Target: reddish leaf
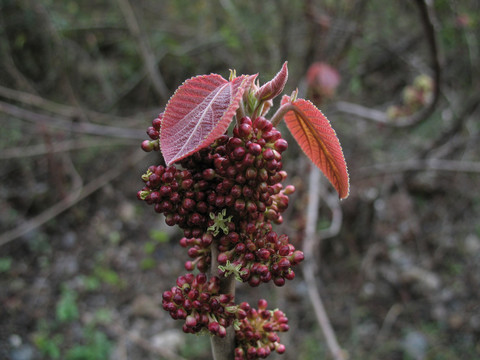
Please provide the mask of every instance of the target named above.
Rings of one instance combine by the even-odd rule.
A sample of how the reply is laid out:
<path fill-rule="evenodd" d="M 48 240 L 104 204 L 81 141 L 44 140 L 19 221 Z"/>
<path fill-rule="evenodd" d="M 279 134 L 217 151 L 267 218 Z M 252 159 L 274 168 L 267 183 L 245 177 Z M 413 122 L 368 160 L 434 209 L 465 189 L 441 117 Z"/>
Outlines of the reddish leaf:
<path fill-rule="evenodd" d="M 160 136 L 160 145 L 166 164 L 169 165 L 188 156 L 209 145 L 225 132 L 233 118 L 242 98 L 244 91 L 252 85 L 257 75 L 242 75 L 229 82 L 216 73 L 215 74 L 193 77 L 182 84 L 168 102 L 162 121 Z"/>
<path fill-rule="evenodd" d="M 288 73 L 287 62 L 285 62 L 280 70 L 273 79 L 266 83 L 261 87 L 257 91 L 255 95 L 259 100 L 264 101 L 270 100 L 274 98 L 280 94 L 283 90 L 288 78 Z"/>
<path fill-rule="evenodd" d="M 299 99 L 291 103 L 294 109 L 286 113 L 284 117 L 288 128 L 304 152 L 312 161 L 325 175 L 336 189 L 341 199 L 347 198 L 349 192 L 349 179 L 346 165 L 341 146 L 335 132 L 327 118 L 323 115 L 321 111 L 310 102 L 303 99 Z M 290 103 L 290 97 L 285 95 L 282 99 L 282 105 Z"/>

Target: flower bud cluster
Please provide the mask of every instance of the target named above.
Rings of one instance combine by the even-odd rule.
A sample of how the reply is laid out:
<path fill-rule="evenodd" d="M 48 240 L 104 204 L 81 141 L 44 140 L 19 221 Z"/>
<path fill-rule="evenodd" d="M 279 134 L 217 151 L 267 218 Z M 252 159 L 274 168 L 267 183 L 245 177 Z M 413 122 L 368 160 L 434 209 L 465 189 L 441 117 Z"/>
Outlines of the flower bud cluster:
<path fill-rule="evenodd" d="M 244 318 L 247 314 L 243 311 L 237 311 L 237 307 L 233 304 L 233 295 L 219 293 L 220 285 L 220 281 L 218 277 L 212 277 L 207 281 L 206 275 L 202 273 L 195 275 L 189 273 L 177 278 L 176 286 L 163 293 L 163 300 L 162 305 L 164 310 L 168 311 L 173 319 L 178 319 L 185 320 L 183 327 L 183 331 L 187 333 L 197 333 L 203 330 L 207 330 L 212 334 L 223 338 L 226 334 L 226 328 L 232 324 L 242 313 Z"/>
<path fill-rule="evenodd" d="M 193 259 L 185 263 L 186 270 L 192 271 L 195 267 L 204 273 L 211 262 L 211 244 L 217 239 L 220 254 L 218 259 L 221 266 L 231 262 L 242 269 L 238 278 L 255 286 L 273 279 L 277 285 L 283 285 L 286 279 L 291 279 L 295 276 L 291 267 L 301 261 L 304 257 L 289 243 L 286 235 L 277 236 L 271 229 L 271 223 L 279 223 L 283 221 L 282 214 L 288 206 L 288 196 L 295 190 L 292 184 L 283 188 L 282 182 L 288 176 L 282 169 L 282 153 L 289 146 L 275 127 L 264 117 L 257 117 L 253 123 L 249 117 L 243 117 L 233 131 L 233 136 L 223 135 L 209 146 L 180 161 L 181 169 L 174 166 L 150 166 L 143 178 L 145 185 L 137 194 L 138 198 L 154 206 L 155 211 L 164 214 L 166 223 L 171 226 L 177 225 L 184 230 L 184 236 L 179 243 L 188 249 L 188 255 Z M 158 131 L 161 121 L 160 115 L 146 131 L 153 140 L 158 140 Z M 233 272 L 228 269 L 222 273 Z"/>
<path fill-rule="evenodd" d="M 246 312 L 246 317 L 238 322 L 235 334 L 237 346 L 235 350 L 235 360 L 251 359 L 266 358 L 271 352 L 275 351 L 280 354 L 285 353 L 285 346 L 279 342 L 279 338 L 276 332 L 284 332 L 288 330 L 288 319 L 282 311 L 278 310 L 267 310 L 267 300 L 261 299 L 258 303 L 258 309 L 252 309 L 248 303 L 243 303 L 238 306 Z"/>
<path fill-rule="evenodd" d="M 283 222 L 282 214 L 288 206 L 289 197 L 296 189 L 291 185 L 284 187 L 281 183 L 288 175 L 282 168 L 282 153 L 289 146 L 278 130 L 262 115 L 253 120 L 247 117 L 240 119 L 233 131 L 233 136 L 222 135 L 210 145 L 179 161 L 177 166 L 150 166 L 142 178 L 144 186 L 137 194 L 138 198 L 153 206 L 155 211 L 164 215 L 168 226 L 178 225 L 184 232 L 179 244 L 186 249 L 190 258 L 185 264 L 187 271 L 200 270 L 200 275 L 189 273 L 178 278 L 176 286 L 163 293 L 163 308 L 171 314 L 171 318 L 184 320 L 183 331 L 190 334 L 205 331 L 224 338 L 228 326 L 234 325 L 236 340 L 235 359 L 250 359 L 265 358 L 273 351 L 282 354 L 286 349 L 280 342 L 277 332 L 288 331 L 288 321 L 283 312 L 266 310 L 267 302 L 260 299 L 257 310 L 244 303 L 235 306 L 233 295 L 220 293 L 220 278 L 214 275 L 208 279 L 206 274 L 212 262 L 212 254 L 217 254 L 218 276 L 234 275 L 239 280 L 254 286 L 271 281 L 279 287 L 296 276 L 292 268 L 304 259 L 303 253 L 290 244 L 288 235 L 279 235 L 273 231 L 272 224 L 279 224 Z M 160 114 L 146 131 L 151 140 L 145 140 L 141 146 L 146 151 L 159 150 L 159 134 L 162 118 Z"/>
<path fill-rule="evenodd" d="M 148 127 L 147 130 L 147 134 L 150 138 L 152 140 L 144 140 L 141 145 L 142 149 L 147 152 L 155 151 L 159 151 L 160 147 L 159 146 L 159 136 L 160 128 L 163 116 L 163 113 L 161 113 L 152 122 L 152 126 Z"/>
<path fill-rule="evenodd" d="M 219 244 L 219 254 L 217 258 L 221 275 L 225 275 L 234 274 L 240 281 L 247 282 L 252 286 L 258 286 L 262 282 L 266 283 L 272 280 L 278 286 L 283 286 L 286 280 L 291 280 L 296 276 L 292 268 L 304 259 L 304 254 L 289 243 L 288 235 L 282 235 L 278 236 L 276 232 L 272 231 L 272 227 L 270 223 L 266 222 L 260 226 L 255 227 L 251 223 L 246 225 L 245 229 L 239 233 L 229 233 L 228 236 L 221 236 Z M 236 242 L 231 242 L 233 238 Z"/>
<path fill-rule="evenodd" d="M 166 167 L 162 165 L 148 167 L 147 173 L 142 176 L 145 186 L 137 194 L 138 198 L 145 201 L 149 204 L 153 205 L 156 212 L 164 214 L 166 223 L 170 226 L 177 225 L 185 230 L 185 235 L 201 236 L 205 232 L 208 225 L 208 214 L 216 210 L 215 204 L 207 201 L 205 189 L 209 188 L 210 184 L 204 180 L 201 173 L 193 173 L 189 170 L 180 170 L 173 166 Z"/>

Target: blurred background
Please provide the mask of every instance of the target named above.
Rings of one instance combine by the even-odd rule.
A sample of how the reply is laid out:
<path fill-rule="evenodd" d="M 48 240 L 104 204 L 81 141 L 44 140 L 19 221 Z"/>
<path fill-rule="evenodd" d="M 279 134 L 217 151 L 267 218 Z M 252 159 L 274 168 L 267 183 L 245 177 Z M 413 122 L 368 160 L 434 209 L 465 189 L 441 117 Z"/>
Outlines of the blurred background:
<path fill-rule="evenodd" d="M 339 203 L 330 185 L 322 178 L 315 252 L 317 285 L 341 347 L 354 359 L 480 359 L 480 151 L 479 2 L 466 0 L 406 1 L 360 0 L 243 1 L 131 0 L 0 0 L 0 359 L 21 360 L 54 359 L 81 360 L 110 359 L 211 359 L 208 337 L 182 334 L 181 325 L 161 309 L 161 295 L 184 271 L 185 251 L 177 245 L 182 233 L 165 225 L 162 218 L 135 197 L 147 166 L 163 162 L 159 154 L 145 154 L 139 149 L 146 130 L 176 88 L 186 79 L 199 74 L 217 73 L 228 78 L 230 68 L 241 74 L 258 74 L 261 84 L 271 79 L 287 59 L 290 75 L 285 94 L 297 89 L 320 106 L 339 136 L 350 172 L 351 190 L 349 198 Z M 254 289 L 238 287 L 238 300 L 255 303 L 261 295 L 287 313 L 291 329 L 281 337 L 288 351 L 277 359 L 330 359 L 329 352 L 313 312 L 302 273 L 298 268 L 296 279 L 279 289 L 270 284 Z M 309 163 L 281 125 L 290 145 L 284 163 L 289 173 L 288 182 L 298 187 L 280 228 L 301 249 L 305 231 Z"/>

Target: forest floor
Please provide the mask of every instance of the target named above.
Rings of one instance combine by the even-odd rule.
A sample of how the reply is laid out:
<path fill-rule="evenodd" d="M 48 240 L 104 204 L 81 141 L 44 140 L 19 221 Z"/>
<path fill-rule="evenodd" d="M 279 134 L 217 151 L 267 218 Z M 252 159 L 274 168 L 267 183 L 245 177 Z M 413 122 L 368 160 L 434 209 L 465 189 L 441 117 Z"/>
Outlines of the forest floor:
<path fill-rule="evenodd" d="M 183 334 L 180 325 L 161 309 L 161 296 L 184 271 L 183 263 L 187 258 L 186 252 L 178 244 L 181 235 L 178 230 L 166 226 L 161 218 L 134 196 L 141 185 L 140 176 L 152 161 L 143 159 L 120 176 L 48 223 L 5 245 L 0 250 L 0 358 L 12 360 L 68 359 L 210 359 L 209 337 Z M 480 356 L 480 230 L 475 214 L 479 204 L 470 199 L 469 190 L 475 187 L 475 178 L 460 174 L 414 174 L 400 184 L 397 177 L 358 177 L 352 167 L 352 192 L 349 198 L 341 203 L 344 217 L 341 232 L 334 237 L 322 241 L 316 254 L 318 281 L 326 308 L 341 345 L 353 359 L 474 359 Z M 254 302 L 264 296 L 272 306 L 285 310 L 290 322 L 290 331 L 281 337 L 288 350 L 280 359 L 309 359 L 330 358 L 310 304 L 302 274 L 298 269 L 296 278 L 280 289 L 269 284 L 253 289 L 237 286 L 238 299 Z M 301 247 L 308 195 L 303 174 L 309 167 L 300 160 L 290 171 L 289 181 L 297 186 L 285 223 L 280 229 L 289 235 L 296 245 Z M 320 229 L 328 226 L 330 214 L 322 202 Z M 40 189 L 29 207 L 39 206 L 42 199 Z M 2 210 L 5 224 L 12 215 L 7 207 Z M 110 159 L 121 162 L 124 155 L 116 154 Z M 21 226 L 20 215 L 10 222 Z"/>

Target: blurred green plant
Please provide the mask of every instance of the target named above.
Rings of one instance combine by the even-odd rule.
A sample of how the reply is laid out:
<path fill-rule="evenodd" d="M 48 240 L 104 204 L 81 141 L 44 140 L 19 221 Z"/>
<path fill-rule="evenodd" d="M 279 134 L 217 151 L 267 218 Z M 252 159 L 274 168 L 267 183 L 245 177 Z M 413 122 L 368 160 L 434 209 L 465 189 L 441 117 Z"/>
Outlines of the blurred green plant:
<path fill-rule="evenodd" d="M 160 244 L 164 244 L 164 243 L 168 242 L 169 238 L 168 234 L 164 231 L 154 229 L 149 232 L 150 240 L 145 243 L 143 249 L 145 256 L 140 262 L 140 266 L 142 270 L 149 270 L 154 268 L 157 262 L 154 257 L 155 252 Z"/>
<path fill-rule="evenodd" d="M 93 272 L 95 277 L 96 277 L 102 282 L 111 286 L 121 288 L 125 285 L 124 281 L 122 280 L 117 272 L 113 270 L 103 266 L 96 266 Z"/>
<path fill-rule="evenodd" d="M 111 351 L 112 343 L 108 338 L 105 333 L 97 329 L 93 325 L 85 327 L 83 335 L 85 339 L 85 344 L 81 345 L 77 345 L 68 350 L 65 355 L 65 360 L 101 360 L 108 359 Z"/>
<path fill-rule="evenodd" d="M 180 355 L 185 358 L 189 359 L 198 358 L 208 358 L 210 354 L 210 341 L 208 336 L 197 336 L 193 337 L 190 337 L 188 341 L 180 349 Z"/>
<path fill-rule="evenodd" d="M 51 335 L 47 332 L 41 332 L 34 335 L 34 343 L 35 345 L 42 355 L 48 359 L 59 359 L 61 355 L 60 345 L 63 343 L 63 336 L 60 334 Z"/>
<path fill-rule="evenodd" d="M 151 239 L 152 240 L 156 243 L 162 244 L 160 243 L 165 243 L 169 240 L 169 236 L 168 235 L 165 231 L 153 229 L 154 230 L 151 230 L 149 234 Z"/>
<path fill-rule="evenodd" d="M 112 319 L 112 315 L 109 309 L 102 308 L 97 310 L 89 323 L 81 327 L 81 343 L 72 345 L 64 345 L 65 341 L 64 333 L 70 326 L 78 326 L 78 321 L 80 317 L 77 301 L 78 294 L 64 285 L 56 307 L 56 318 L 52 321 L 48 321 L 42 318 L 37 324 L 37 330 L 33 337 L 33 341 L 35 345 L 45 359 L 88 360 L 103 360 L 109 358 L 112 346 L 112 343 L 104 332 L 100 328 L 101 325 L 109 323 Z"/>
<path fill-rule="evenodd" d="M 79 318 L 79 312 L 77 304 L 77 293 L 65 287 L 62 290 L 61 295 L 56 307 L 56 319 L 61 323 L 66 323 L 71 322 Z"/>
<path fill-rule="evenodd" d="M 0 273 L 5 273 L 9 271 L 10 271 L 13 261 L 14 260 L 10 257 L 1 257 L 0 260 Z"/>

